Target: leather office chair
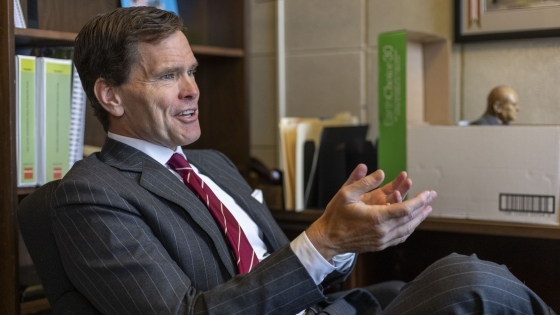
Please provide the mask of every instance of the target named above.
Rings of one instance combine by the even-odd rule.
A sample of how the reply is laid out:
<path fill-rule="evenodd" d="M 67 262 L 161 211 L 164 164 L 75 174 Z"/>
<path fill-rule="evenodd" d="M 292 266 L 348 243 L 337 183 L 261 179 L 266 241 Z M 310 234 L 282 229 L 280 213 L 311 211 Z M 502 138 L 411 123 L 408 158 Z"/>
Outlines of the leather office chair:
<path fill-rule="evenodd" d="M 23 199 L 19 205 L 17 214 L 20 230 L 23 238 L 41 281 L 47 298 L 52 308 L 54 314 L 82 314 L 87 315 L 100 314 L 82 294 L 77 291 L 70 281 L 63 267 L 59 252 L 54 238 L 50 214 L 50 204 L 52 196 L 59 183 L 58 179 L 40 187 L 30 195 Z"/>

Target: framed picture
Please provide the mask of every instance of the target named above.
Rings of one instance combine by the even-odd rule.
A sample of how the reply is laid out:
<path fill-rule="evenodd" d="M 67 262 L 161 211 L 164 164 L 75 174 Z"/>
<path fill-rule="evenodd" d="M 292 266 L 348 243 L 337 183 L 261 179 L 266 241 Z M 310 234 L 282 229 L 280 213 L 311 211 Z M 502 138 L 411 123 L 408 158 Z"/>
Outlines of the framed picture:
<path fill-rule="evenodd" d="M 455 24 L 455 42 L 470 42 L 490 40 L 516 39 L 542 37 L 560 37 L 560 0 L 455 0 L 454 4 Z"/>
<path fill-rule="evenodd" d="M 147 6 L 151 6 L 156 7 L 160 9 L 173 12 L 178 14 L 177 0 L 121 0 L 121 7 Z"/>

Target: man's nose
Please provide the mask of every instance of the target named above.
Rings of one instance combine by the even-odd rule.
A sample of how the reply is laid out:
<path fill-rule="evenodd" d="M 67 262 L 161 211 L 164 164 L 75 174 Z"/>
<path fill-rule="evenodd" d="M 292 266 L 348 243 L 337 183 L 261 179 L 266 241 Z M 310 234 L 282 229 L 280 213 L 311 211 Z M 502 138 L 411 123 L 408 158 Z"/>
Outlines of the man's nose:
<path fill-rule="evenodd" d="M 195 81 L 194 77 L 187 77 L 182 80 L 180 88 L 181 88 L 180 94 L 181 92 L 180 98 L 185 98 L 190 100 L 195 99 L 197 98 L 199 94 L 199 90 Z"/>

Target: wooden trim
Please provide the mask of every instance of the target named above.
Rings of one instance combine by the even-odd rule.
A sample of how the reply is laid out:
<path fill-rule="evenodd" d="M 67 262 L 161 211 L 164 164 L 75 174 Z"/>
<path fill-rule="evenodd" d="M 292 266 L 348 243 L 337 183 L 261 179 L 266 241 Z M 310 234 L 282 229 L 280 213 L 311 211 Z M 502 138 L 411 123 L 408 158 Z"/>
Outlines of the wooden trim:
<path fill-rule="evenodd" d="M 36 29 L 22 29 L 16 28 L 15 31 L 16 45 L 20 46 L 35 45 L 73 45 L 77 33 Z M 223 47 L 219 47 L 203 45 L 192 45 L 193 53 L 208 56 L 230 57 L 239 58 L 244 57 L 244 49 Z"/>
<path fill-rule="evenodd" d="M 16 45 L 20 46 L 31 45 L 73 45 L 77 33 L 48 30 L 35 29 L 29 28 L 24 29 L 16 28 L 15 27 Z"/>
<path fill-rule="evenodd" d="M 195 54 L 210 56 L 231 57 L 235 57 L 240 58 L 244 56 L 244 50 L 235 48 L 220 47 L 200 45 L 191 45 L 192 49 Z"/>
<path fill-rule="evenodd" d="M 17 195 L 20 196 L 28 195 L 35 191 L 38 188 L 36 187 L 25 187 L 23 188 L 18 188 L 17 191 Z"/>
<path fill-rule="evenodd" d="M 445 232 L 462 233 L 486 235 L 505 236 L 533 238 L 552 239 L 560 240 L 560 226 L 555 226 L 502 222 L 486 221 L 457 219 L 427 218 L 418 228 L 419 230 Z"/>
<path fill-rule="evenodd" d="M 50 310 L 51 308 L 50 304 L 46 298 L 42 298 L 44 299 L 40 299 L 21 303 L 21 315 L 34 314 L 41 312 Z"/>
<path fill-rule="evenodd" d="M 0 116 L 0 162 L 0 282 L 1 286 L 0 293 L 0 314 L 19 314 L 19 290 L 18 267 L 18 240 L 16 216 L 17 199 L 16 188 L 16 161 L 15 138 L 15 77 L 13 0 L 2 0 L 0 4 L 0 108 L 2 112 Z"/>
<path fill-rule="evenodd" d="M 515 223 L 459 219 L 428 218 L 416 229 L 426 231 L 430 231 L 487 235 L 534 238 L 560 240 L 560 226 Z M 276 210 L 271 210 L 272 215 L 281 226 L 290 227 L 298 227 L 302 228 L 310 224 L 319 218 L 323 211 L 319 210 L 306 210 L 299 212 Z"/>

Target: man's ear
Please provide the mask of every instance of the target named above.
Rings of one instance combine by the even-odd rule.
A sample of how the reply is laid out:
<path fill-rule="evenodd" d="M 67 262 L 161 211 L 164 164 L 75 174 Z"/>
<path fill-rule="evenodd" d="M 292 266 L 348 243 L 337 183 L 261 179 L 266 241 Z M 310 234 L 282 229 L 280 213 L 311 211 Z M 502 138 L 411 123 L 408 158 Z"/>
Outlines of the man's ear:
<path fill-rule="evenodd" d="M 98 78 L 95 83 L 94 88 L 94 92 L 98 101 L 105 110 L 110 114 L 114 116 L 119 117 L 124 114 L 124 109 L 122 105 L 122 100 L 119 95 L 116 87 L 109 85 L 107 81 L 102 78 Z"/>
<path fill-rule="evenodd" d="M 493 105 L 493 109 L 495 113 L 500 114 L 502 111 L 502 102 L 498 101 L 495 101 Z"/>

